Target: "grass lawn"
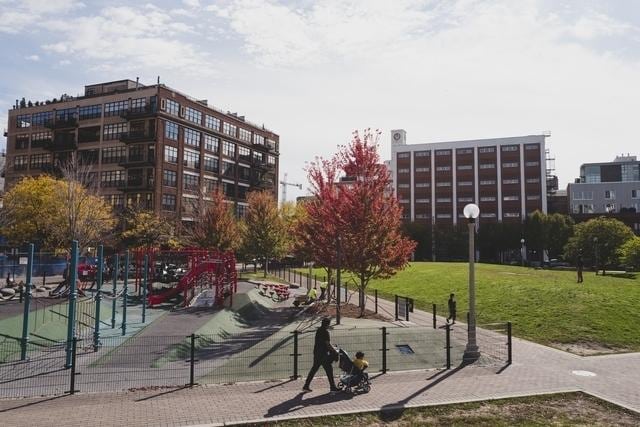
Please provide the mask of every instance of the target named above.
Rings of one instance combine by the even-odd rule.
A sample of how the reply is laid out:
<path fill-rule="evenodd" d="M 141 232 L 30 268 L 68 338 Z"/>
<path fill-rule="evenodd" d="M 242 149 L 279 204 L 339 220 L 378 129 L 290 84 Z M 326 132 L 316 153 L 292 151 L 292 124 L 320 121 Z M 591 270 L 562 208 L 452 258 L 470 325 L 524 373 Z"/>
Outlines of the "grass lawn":
<path fill-rule="evenodd" d="M 419 425 L 442 426 L 489 426 L 493 427 L 508 426 L 583 426 L 587 425 L 610 426 L 637 426 L 640 422 L 640 415 L 582 393 L 559 394 L 449 405 L 430 407 L 413 408 L 400 411 L 380 413 L 370 413 L 302 419 L 261 424 L 265 425 L 314 427 L 319 426 L 343 426 L 347 427 L 382 426 L 415 426 Z"/>
<path fill-rule="evenodd" d="M 514 335 L 544 344 L 579 352 L 604 352 L 614 350 L 640 350 L 640 325 L 637 320 L 640 303 L 640 278 L 615 277 L 612 273 L 601 277 L 587 271 L 583 284 L 577 284 L 575 271 L 539 270 L 514 266 L 486 264 L 476 264 L 476 291 L 478 323 L 512 321 Z M 390 279 L 371 281 L 369 289 L 378 289 L 380 295 L 390 298 L 397 294 L 414 298 L 417 307 L 430 311 L 432 302 L 437 304 L 439 313 L 446 314 L 446 304 L 449 293 L 455 292 L 458 303 L 459 316 L 463 321 L 468 304 L 468 265 L 464 263 L 437 263 L 415 262 Z M 343 281 L 348 281 L 351 275 L 343 274 Z M 324 274 L 319 268 L 315 273 Z"/>

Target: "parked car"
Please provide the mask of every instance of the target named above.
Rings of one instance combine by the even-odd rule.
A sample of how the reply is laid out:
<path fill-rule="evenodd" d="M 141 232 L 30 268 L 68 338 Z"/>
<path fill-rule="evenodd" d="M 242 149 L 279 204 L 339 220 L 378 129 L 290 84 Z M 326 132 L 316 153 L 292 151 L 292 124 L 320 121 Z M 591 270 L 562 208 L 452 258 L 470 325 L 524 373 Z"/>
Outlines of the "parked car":
<path fill-rule="evenodd" d="M 550 259 L 544 263 L 545 267 L 551 268 L 562 267 L 570 267 L 571 265 L 567 262 L 561 261 L 557 259 Z"/>

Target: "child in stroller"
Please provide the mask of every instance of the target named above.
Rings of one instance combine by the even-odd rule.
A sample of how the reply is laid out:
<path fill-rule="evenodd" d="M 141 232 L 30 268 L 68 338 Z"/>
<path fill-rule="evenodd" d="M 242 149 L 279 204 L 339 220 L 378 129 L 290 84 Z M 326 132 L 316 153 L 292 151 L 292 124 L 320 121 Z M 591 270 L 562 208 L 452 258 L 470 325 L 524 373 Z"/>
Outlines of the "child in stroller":
<path fill-rule="evenodd" d="M 353 389 L 367 393 L 370 391 L 370 384 L 367 373 L 363 371 L 368 367 L 368 363 L 364 359 L 364 353 L 360 352 L 356 352 L 356 358 L 353 362 L 344 349 L 338 349 L 339 361 L 339 366 L 342 372 L 343 372 L 337 385 L 338 389 L 343 389 L 348 392 L 352 392 Z M 363 368 L 359 368 L 354 361 L 358 361 L 357 365 L 361 365 Z"/>

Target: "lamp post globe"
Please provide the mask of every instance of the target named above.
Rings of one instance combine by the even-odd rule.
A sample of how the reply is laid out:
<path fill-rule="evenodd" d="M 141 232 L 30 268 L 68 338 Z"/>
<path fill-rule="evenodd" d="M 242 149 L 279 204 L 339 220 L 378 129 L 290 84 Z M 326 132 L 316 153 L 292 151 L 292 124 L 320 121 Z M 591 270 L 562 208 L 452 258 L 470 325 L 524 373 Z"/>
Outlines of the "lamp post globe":
<path fill-rule="evenodd" d="M 480 356 L 476 338 L 475 298 L 475 222 L 480 214 L 480 210 L 478 206 L 474 204 L 467 204 L 463 210 L 463 214 L 468 220 L 469 246 L 469 310 L 468 341 L 464 352 L 463 359 L 463 363 L 474 363 Z"/>
<path fill-rule="evenodd" d="M 525 239 L 523 238 L 522 237 L 520 241 L 521 245 L 521 266 L 524 267 L 525 255 Z"/>

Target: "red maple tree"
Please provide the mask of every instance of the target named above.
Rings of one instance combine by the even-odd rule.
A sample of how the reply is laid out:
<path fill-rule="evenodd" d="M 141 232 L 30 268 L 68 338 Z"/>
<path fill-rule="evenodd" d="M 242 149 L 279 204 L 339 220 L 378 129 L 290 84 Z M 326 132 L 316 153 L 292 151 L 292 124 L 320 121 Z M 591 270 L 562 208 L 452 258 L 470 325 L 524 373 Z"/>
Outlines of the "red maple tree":
<path fill-rule="evenodd" d="M 341 256 L 341 267 L 356 275 L 361 298 L 359 306 L 363 315 L 365 307 L 364 291 L 372 278 L 387 278 L 406 266 L 416 244 L 401 233 L 401 208 L 390 187 L 390 173 L 380 160 L 377 150 L 377 144 L 380 133 L 366 129 L 362 137 L 355 131 L 351 142 L 345 146 L 330 160 L 321 160 L 311 164 L 308 171 L 313 197 L 307 208 L 308 221 L 315 226 L 315 233 L 307 229 L 310 238 L 317 239 L 312 246 L 313 258 L 324 265 L 336 266 L 336 238 L 340 236 Z"/>

